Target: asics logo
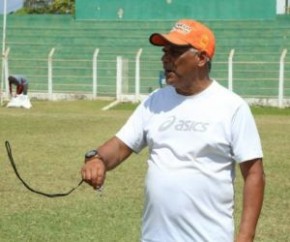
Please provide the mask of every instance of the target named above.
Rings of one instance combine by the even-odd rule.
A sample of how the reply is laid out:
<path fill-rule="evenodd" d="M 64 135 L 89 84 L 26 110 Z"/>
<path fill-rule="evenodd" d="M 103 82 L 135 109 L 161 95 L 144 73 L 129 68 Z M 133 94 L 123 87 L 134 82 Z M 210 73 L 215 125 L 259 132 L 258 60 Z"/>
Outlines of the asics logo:
<path fill-rule="evenodd" d="M 175 116 L 171 116 L 164 122 L 160 125 L 158 130 L 161 131 L 161 132 L 169 129 L 172 128 L 177 131 L 186 131 L 203 132 L 207 131 L 207 129 L 209 125 L 209 123 L 191 120 L 178 120 Z"/>
<path fill-rule="evenodd" d="M 171 117 L 163 123 L 160 125 L 159 130 L 160 131 L 164 131 L 168 129 L 175 123 L 176 118 L 177 117 L 173 116 Z"/>

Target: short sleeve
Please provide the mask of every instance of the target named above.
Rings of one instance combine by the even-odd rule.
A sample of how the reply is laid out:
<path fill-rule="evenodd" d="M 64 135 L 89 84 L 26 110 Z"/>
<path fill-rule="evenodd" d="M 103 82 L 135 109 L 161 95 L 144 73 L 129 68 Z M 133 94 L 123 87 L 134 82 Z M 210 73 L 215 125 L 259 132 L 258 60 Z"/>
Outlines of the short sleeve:
<path fill-rule="evenodd" d="M 117 137 L 121 140 L 136 153 L 140 152 L 146 145 L 146 142 L 144 128 L 143 122 L 144 124 L 144 114 L 145 110 L 144 103 L 141 103 L 129 118 L 123 127 L 117 132 L 116 137 Z"/>
<path fill-rule="evenodd" d="M 232 146 L 233 158 L 236 162 L 240 163 L 246 161 L 258 158 L 262 158 L 263 156 L 262 148 L 260 138 L 256 124 L 256 123 L 249 107 L 246 103 L 242 103 L 237 110 L 234 115 L 232 121 L 232 135 L 231 140 Z"/>

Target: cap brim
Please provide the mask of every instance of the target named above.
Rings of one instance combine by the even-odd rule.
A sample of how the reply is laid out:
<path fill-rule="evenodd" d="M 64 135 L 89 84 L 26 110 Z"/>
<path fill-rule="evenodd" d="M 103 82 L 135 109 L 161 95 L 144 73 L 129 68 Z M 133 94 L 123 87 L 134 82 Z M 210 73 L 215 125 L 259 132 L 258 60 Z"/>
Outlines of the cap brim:
<path fill-rule="evenodd" d="M 177 37 L 174 33 L 166 34 L 153 33 L 150 37 L 149 40 L 152 45 L 159 46 L 163 46 L 167 44 L 180 45 L 190 45 L 187 42 Z"/>

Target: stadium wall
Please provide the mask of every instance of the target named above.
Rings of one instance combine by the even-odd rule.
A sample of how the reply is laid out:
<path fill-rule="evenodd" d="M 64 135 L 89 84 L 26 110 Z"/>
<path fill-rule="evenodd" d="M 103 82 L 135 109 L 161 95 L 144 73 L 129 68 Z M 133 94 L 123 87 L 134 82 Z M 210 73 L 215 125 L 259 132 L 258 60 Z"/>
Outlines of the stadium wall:
<path fill-rule="evenodd" d="M 169 20 L 183 18 L 193 18 L 203 20 L 240 20 L 275 19 L 276 15 L 276 2 L 273 0 L 217 0 L 177 0 L 149 0 L 143 1 L 121 0 L 112 0 L 108 1 L 96 0 L 76 0 L 76 7 L 75 18 L 78 20 L 155 20 Z"/>
<path fill-rule="evenodd" d="M 154 89 L 159 87 L 158 83 L 159 73 L 163 69 L 160 61 L 161 49 L 149 45 L 148 38 L 151 33 L 157 31 L 168 31 L 176 20 L 142 21 L 95 20 L 87 21 L 78 21 L 68 15 L 29 15 L 23 16 L 9 15 L 7 19 L 7 32 L 6 47 L 10 49 L 8 60 L 10 73 L 26 75 L 30 81 L 30 93 L 48 93 L 48 55 L 54 48 L 53 61 L 53 91 L 57 93 L 65 93 L 77 97 L 84 97 L 92 92 L 92 62 L 94 51 L 99 48 L 98 61 L 98 97 L 115 97 L 116 91 L 116 57 L 121 56 L 127 60 L 127 92 L 132 92 L 134 88 L 135 76 L 135 55 L 142 48 L 141 63 L 141 92 L 147 94 Z M 288 15 L 271 20 L 237 20 L 233 21 L 215 20 L 203 21 L 214 30 L 217 42 L 216 55 L 213 62 L 212 76 L 227 87 L 228 79 L 228 62 L 229 54 L 234 48 L 234 91 L 245 97 L 256 98 L 276 98 L 278 94 L 279 65 L 281 53 L 286 49 L 290 50 L 290 19 Z M 285 56 L 285 96 L 290 98 L 290 52 Z"/>

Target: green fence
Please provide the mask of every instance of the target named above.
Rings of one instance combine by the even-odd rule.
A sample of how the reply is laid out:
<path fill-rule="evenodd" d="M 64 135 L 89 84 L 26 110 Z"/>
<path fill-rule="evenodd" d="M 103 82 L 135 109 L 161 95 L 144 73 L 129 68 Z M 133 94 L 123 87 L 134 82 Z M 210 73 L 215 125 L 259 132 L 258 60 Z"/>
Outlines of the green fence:
<path fill-rule="evenodd" d="M 135 75 L 135 57 L 138 50 L 142 47 L 141 64 L 141 91 L 145 94 L 158 87 L 159 72 L 162 68 L 160 60 L 161 54 L 160 48 L 151 46 L 147 39 L 152 32 L 168 31 L 175 20 L 156 21 L 77 21 L 71 16 L 50 15 L 46 16 L 39 15 L 21 16 L 9 15 L 7 21 L 7 38 L 6 47 L 10 47 L 9 58 L 9 67 L 10 73 L 24 74 L 29 78 L 31 83 L 30 88 L 31 92 L 47 92 L 48 56 L 51 50 L 55 48 L 53 59 L 53 70 L 54 90 L 58 92 L 75 93 L 90 93 L 92 89 L 92 67 L 94 50 L 99 49 L 98 62 L 98 76 L 99 84 L 98 91 L 100 96 L 115 96 L 116 68 L 116 57 L 121 56 L 128 59 L 128 69 L 127 78 L 130 92 L 134 89 Z M 257 97 L 273 97 L 277 96 L 280 56 L 284 48 L 290 50 L 290 17 L 279 17 L 274 20 L 228 21 L 203 21 L 215 31 L 217 43 L 216 55 L 213 61 L 212 76 L 226 86 L 228 79 L 228 57 L 231 50 L 235 48 L 234 63 L 234 90 L 244 96 Z M 285 95 L 290 96 L 290 52 L 285 58 Z"/>

